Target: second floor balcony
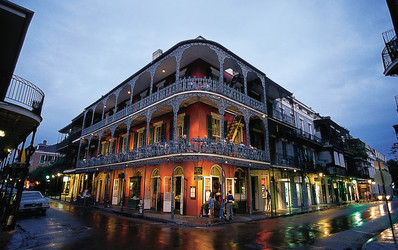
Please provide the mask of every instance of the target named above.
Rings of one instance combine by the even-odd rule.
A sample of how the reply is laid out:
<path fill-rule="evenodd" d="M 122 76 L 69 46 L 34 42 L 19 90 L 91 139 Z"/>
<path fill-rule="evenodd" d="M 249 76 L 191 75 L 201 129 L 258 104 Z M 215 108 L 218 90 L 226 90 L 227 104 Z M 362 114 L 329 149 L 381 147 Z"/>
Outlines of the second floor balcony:
<path fill-rule="evenodd" d="M 155 103 L 167 100 L 177 95 L 186 93 L 186 94 L 198 92 L 210 92 L 214 94 L 218 94 L 226 98 L 228 98 L 242 105 L 252 108 L 261 112 L 265 112 L 265 104 L 243 93 L 238 90 L 211 78 L 205 78 L 183 78 L 172 84 L 163 88 L 156 92 L 134 103 L 127 105 L 121 110 L 97 122 L 90 126 L 83 129 L 82 134 L 83 135 L 90 133 L 107 125 L 144 109 Z"/>
<path fill-rule="evenodd" d="M 237 145 L 233 143 L 228 143 L 223 141 L 197 138 L 199 139 L 179 139 L 170 141 L 166 141 L 146 146 L 138 147 L 131 150 L 102 156 L 100 155 L 78 161 L 78 168 L 91 167 L 99 167 L 109 165 L 118 165 L 122 164 L 141 165 L 145 164 L 146 160 L 153 162 L 159 163 L 168 161 L 172 158 L 177 158 L 177 161 L 186 160 L 194 161 L 208 159 L 210 160 L 215 159 L 226 163 L 249 167 L 266 167 L 269 161 L 269 157 L 266 151 L 257 149 L 243 145 Z"/>
<path fill-rule="evenodd" d="M 385 47 L 382 52 L 382 57 L 384 68 L 384 74 L 387 76 L 393 76 L 398 74 L 398 48 L 397 37 L 394 30 L 393 29 L 383 33 L 383 38 L 385 45 Z"/>

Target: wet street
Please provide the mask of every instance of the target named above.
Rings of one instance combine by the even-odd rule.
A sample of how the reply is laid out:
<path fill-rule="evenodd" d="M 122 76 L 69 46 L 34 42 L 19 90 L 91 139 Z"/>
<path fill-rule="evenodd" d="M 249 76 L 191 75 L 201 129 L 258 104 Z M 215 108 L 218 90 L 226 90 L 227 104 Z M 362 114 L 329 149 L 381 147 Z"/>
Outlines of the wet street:
<path fill-rule="evenodd" d="M 72 206 L 57 202 L 50 202 L 51 207 L 46 215 L 22 214 L 18 219 L 17 233 L 12 234 L 9 238 L 8 242 L 2 241 L 7 249 L 45 249 L 50 248 L 67 249 L 199 249 L 274 249 L 324 247 L 339 249 L 339 244 L 347 244 L 345 237 L 355 242 L 348 242 L 353 246 L 360 246 L 375 235 L 370 233 L 379 227 L 386 228 L 390 225 L 384 203 L 366 203 L 311 213 L 244 223 L 231 223 L 220 226 L 195 228 L 137 219 L 116 216 L 105 212 Z M 398 199 L 391 202 L 392 217 L 395 223 L 398 221 Z M 360 236 L 360 240 L 353 238 L 349 233 L 356 230 L 366 231 L 365 236 Z"/>

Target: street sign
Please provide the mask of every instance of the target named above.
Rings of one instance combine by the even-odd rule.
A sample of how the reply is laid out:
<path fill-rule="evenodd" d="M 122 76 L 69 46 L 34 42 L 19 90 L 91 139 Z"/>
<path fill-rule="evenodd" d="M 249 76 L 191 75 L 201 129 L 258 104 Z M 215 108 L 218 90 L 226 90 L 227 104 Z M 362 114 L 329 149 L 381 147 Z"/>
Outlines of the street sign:
<path fill-rule="evenodd" d="M 388 186 L 389 185 L 391 185 L 392 181 L 391 175 L 388 173 L 381 171 L 377 171 L 375 175 L 374 174 L 374 179 L 377 184 L 382 185 L 383 185 L 382 176 L 380 175 L 383 175 L 384 183 L 384 184 Z"/>

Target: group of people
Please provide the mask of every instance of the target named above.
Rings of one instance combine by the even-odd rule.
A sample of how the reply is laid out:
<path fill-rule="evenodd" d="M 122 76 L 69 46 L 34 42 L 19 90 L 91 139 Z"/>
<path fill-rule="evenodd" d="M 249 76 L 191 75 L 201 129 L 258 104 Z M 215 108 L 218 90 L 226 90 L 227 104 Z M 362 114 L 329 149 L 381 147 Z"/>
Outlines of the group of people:
<path fill-rule="evenodd" d="M 234 198 L 231 192 L 229 189 L 228 194 L 225 200 L 226 208 L 226 219 L 228 220 L 232 220 L 233 216 L 233 208 Z M 216 201 L 215 195 L 214 192 L 212 192 L 208 200 L 210 214 L 210 218 L 214 218 L 214 212 Z M 221 205 L 220 207 L 220 211 L 222 209 Z"/>

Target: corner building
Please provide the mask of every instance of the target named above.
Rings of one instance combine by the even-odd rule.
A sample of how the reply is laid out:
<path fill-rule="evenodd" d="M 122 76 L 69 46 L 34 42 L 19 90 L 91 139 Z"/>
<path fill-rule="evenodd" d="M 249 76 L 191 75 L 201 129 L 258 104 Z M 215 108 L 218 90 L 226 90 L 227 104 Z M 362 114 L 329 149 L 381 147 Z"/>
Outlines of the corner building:
<path fill-rule="evenodd" d="M 219 44 L 199 37 L 197 39 L 184 41 L 179 43 L 164 53 L 159 50 L 154 53 L 152 62 L 147 65 L 84 110 L 81 136 L 73 142 L 79 143 L 76 168 L 64 172 L 70 174 L 67 184 L 69 196 L 73 198 L 86 189 L 91 189 L 96 202 L 135 208 L 140 204 L 146 209 L 169 213 L 173 208 L 176 213 L 197 216 L 202 213 L 202 206 L 212 192 L 221 197 L 231 190 L 238 204 L 238 212 L 247 213 L 254 209 L 265 211 L 265 190 L 270 190 L 270 164 L 266 91 L 272 86 L 279 88 L 260 71 Z"/>

